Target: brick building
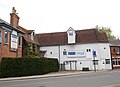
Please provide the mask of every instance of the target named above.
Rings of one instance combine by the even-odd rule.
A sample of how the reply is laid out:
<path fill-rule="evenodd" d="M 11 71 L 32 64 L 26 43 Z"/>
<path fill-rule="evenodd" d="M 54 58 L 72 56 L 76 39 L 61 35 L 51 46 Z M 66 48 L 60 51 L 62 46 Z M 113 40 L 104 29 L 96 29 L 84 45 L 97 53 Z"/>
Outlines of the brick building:
<path fill-rule="evenodd" d="M 20 26 L 18 26 L 19 30 L 20 30 L 26 33 L 23 35 L 23 40 L 22 44 L 23 46 L 22 53 L 22 57 L 39 57 L 39 43 L 38 42 L 34 40 L 35 32 L 34 30 L 28 30 Z"/>
<path fill-rule="evenodd" d="M 111 43 L 110 48 L 111 52 L 112 64 L 112 69 L 120 69 L 120 40 L 112 40 L 114 41 L 110 41 L 110 45 Z"/>
<path fill-rule="evenodd" d="M 16 14 L 16 12 L 13 7 L 12 13 L 10 15 L 11 17 L 10 24 L 5 21 L 1 19 L 0 20 L 0 59 L 2 59 L 4 57 L 14 57 L 12 58 L 18 57 L 22 57 L 22 34 L 24 34 L 24 32 L 23 32 L 17 28 L 18 22 L 19 20 L 17 20 L 17 18 L 19 19 L 18 16 Z"/>
<path fill-rule="evenodd" d="M 12 13 L 10 13 L 10 24 L 5 21 L 1 19 L 0 20 L 0 59 L 4 57 L 13 57 L 11 58 L 20 57 L 26 57 L 33 56 L 33 55 L 37 56 L 39 55 L 38 52 L 39 54 L 38 47 L 38 43 L 34 41 L 34 39 L 35 31 L 33 30 L 28 30 L 24 28 L 19 25 L 19 19 L 20 19 L 17 13 L 16 12 L 15 8 L 13 6 L 12 11 Z"/>

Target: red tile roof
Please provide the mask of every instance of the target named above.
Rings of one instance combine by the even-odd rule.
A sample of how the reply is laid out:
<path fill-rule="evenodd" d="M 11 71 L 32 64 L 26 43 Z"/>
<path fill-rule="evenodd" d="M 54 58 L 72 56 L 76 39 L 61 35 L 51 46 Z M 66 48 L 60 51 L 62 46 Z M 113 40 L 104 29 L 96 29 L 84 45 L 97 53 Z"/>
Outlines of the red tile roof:
<path fill-rule="evenodd" d="M 19 29 L 24 32 L 28 34 L 32 33 L 34 30 L 28 30 L 20 26 L 18 26 Z"/>
<path fill-rule="evenodd" d="M 28 35 L 29 34 L 33 32 L 35 30 L 27 30 Z"/>
<path fill-rule="evenodd" d="M 22 31 L 26 33 L 23 35 L 23 37 L 27 43 L 28 42 L 38 45 L 40 44 L 38 42 L 31 39 L 30 40 L 29 34 L 33 32 L 35 30 L 28 30 L 20 26 L 17 27 Z"/>
<path fill-rule="evenodd" d="M 110 46 L 120 46 L 120 40 L 118 39 L 119 40 L 114 40 L 110 41 Z"/>
<path fill-rule="evenodd" d="M 105 33 L 99 30 L 95 29 L 86 29 L 84 30 L 79 30 L 75 31 L 76 33 L 76 44 L 80 44 L 93 43 L 108 43 L 108 41 L 107 37 Z M 59 32 L 55 33 L 50 33 L 36 34 L 35 38 L 39 43 L 41 46 L 52 45 L 67 45 L 68 43 L 67 32 Z"/>

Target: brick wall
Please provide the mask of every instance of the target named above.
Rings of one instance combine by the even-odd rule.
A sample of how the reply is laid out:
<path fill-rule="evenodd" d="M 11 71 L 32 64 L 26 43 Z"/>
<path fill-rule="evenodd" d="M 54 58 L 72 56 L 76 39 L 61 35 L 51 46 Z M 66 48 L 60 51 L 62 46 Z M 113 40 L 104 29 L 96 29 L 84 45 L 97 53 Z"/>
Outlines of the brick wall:
<path fill-rule="evenodd" d="M 119 57 L 120 59 L 120 55 L 116 54 L 115 48 L 120 47 L 120 46 L 111 46 L 111 54 L 112 58 L 118 58 Z"/>
<path fill-rule="evenodd" d="M 10 40 L 11 42 L 10 38 L 11 36 L 10 35 L 10 31 L 8 34 L 8 43 L 6 45 L 4 42 L 4 30 L 2 30 L 2 41 L 0 49 L 0 58 L 7 57 L 9 57 L 16 58 L 18 54 L 18 58 L 19 57 L 22 57 L 22 46 L 19 46 L 18 51 L 18 53 L 15 51 L 11 51 L 10 48 Z"/>

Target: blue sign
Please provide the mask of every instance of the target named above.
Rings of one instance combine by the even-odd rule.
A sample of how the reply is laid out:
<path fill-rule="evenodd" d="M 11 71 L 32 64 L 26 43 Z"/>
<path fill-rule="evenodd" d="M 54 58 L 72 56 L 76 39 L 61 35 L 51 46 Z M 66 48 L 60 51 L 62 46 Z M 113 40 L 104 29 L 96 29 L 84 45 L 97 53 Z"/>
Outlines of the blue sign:
<path fill-rule="evenodd" d="M 93 56 L 96 57 L 97 55 L 96 56 L 96 51 L 93 51 Z"/>
<path fill-rule="evenodd" d="M 68 55 L 75 55 L 75 52 L 68 52 Z"/>
<path fill-rule="evenodd" d="M 76 51 L 68 51 L 67 56 L 70 57 L 85 57 L 85 52 L 81 50 L 79 51 L 80 50 Z"/>

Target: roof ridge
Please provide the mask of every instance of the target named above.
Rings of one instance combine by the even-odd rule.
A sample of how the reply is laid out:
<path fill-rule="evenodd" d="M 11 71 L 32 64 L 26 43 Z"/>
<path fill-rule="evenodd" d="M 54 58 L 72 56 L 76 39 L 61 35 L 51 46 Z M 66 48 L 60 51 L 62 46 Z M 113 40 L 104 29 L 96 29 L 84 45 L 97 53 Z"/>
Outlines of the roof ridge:
<path fill-rule="evenodd" d="M 35 35 L 44 34 L 53 34 L 62 33 L 66 33 L 68 31 L 63 31 L 65 32 L 52 32 L 48 33 L 50 32 L 44 33 L 38 33 Z M 75 30 L 75 32 L 80 31 L 93 30 L 95 29 L 83 29 L 81 30 Z"/>

